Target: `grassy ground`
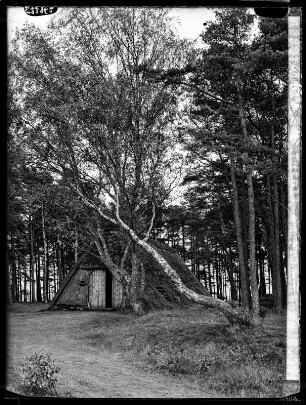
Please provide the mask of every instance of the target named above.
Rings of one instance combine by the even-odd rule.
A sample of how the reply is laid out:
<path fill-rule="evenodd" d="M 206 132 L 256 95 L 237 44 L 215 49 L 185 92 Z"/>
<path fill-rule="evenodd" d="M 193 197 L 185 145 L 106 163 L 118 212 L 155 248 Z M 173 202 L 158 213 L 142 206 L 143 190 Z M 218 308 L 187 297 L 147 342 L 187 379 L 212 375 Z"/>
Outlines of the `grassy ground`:
<path fill-rule="evenodd" d="M 243 329 L 229 326 L 224 318 L 216 312 L 197 306 L 187 309 L 154 311 L 140 318 L 129 312 L 56 312 L 36 312 L 39 306 L 15 304 L 10 307 L 8 344 L 9 348 L 8 365 L 9 372 L 8 387 L 20 393 L 23 387 L 18 386 L 18 364 L 23 357 L 34 351 L 49 352 L 61 366 L 62 371 L 59 389 L 62 395 L 72 395 L 76 397 L 156 397 L 163 398 L 212 397 L 227 398 L 250 397 L 254 398 L 271 397 L 281 397 L 285 365 L 285 317 L 268 313 L 261 327 L 254 329 Z"/>

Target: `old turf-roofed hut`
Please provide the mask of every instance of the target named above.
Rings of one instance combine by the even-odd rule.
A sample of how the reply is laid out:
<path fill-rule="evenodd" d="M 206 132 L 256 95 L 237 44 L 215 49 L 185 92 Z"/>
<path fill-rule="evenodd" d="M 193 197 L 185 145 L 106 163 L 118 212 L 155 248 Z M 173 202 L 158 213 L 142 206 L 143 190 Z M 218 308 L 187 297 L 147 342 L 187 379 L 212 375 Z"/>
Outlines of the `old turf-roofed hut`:
<path fill-rule="evenodd" d="M 74 265 L 62 283 L 59 289 L 50 303 L 49 309 L 56 309 L 69 307 L 92 308 L 120 308 L 122 297 L 122 289 L 120 284 L 113 277 L 111 273 L 100 260 L 95 253 L 85 252 Z"/>
<path fill-rule="evenodd" d="M 55 296 L 51 302 L 49 309 L 57 309 L 65 307 L 72 307 L 95 308 L 99 309 L 108 308 L 116 309 L 121 308 L 122 294 L 122 288 L 120 283 L 115 279 L 107 268 L 103 264 L 99 258 L 97 253 L 92 254 L 88 252 L 83 255 L 73 267 L 63 282 Z M 151 256 L 141 250 L 140 256 L 145 269 L 145 277 L 146 285 L 144 293 L 144 298 L 149 309 L 160 308 L 168 308 L 186 305 L 191 302 L 183 295 L 177 291 L 169 278 Z M 176 251 L 163 243 L 151 240 L 150 243 L 167 261 L 176 271 L 186 286 L 194 291 L 204 295 L 209 295 L 209 293 L 200 281 L 194 276 Z"/>

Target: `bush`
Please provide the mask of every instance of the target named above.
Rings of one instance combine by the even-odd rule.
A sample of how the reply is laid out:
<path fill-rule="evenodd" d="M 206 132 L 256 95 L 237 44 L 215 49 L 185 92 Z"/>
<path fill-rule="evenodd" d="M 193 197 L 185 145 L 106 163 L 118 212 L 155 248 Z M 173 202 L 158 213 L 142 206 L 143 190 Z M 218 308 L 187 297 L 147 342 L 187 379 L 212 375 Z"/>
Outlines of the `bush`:
<path fill-rule="evenodd" d="M 22 383 L 25 389 L 28 394 L 44 396 L 58 396 L 55 386 L 57 381 L 57 376 L 55 375 L 59 372 L 60 368 L 51 358 L 49 354 L 37 354 L 35 351 L 32 356 L 26 357 L 23 362 L 20 363 L 22 370 Z"/>
<path fill-rule="evenodd" d="M 282 385 L 282 374 L 280 373 L 257 364 L 250 364 L 248 365 L 242 365 L 239 367 L 236 366 L 224 368 L 213 375 L 209 376 L 208 380 L 206 380 L 209 388 L 215 390 L 223 395 L 231 397 L 277 397 L 281 391 Z"/>
<path fill-rule="evenodd" d="M 146 349 L 146 352 L 150 357 L 157 369 L 161 369 L 169 371 L 172 374 L 185 374 L 190 373 L 193 366 L 192 360 L 190 358 L 190 353 L 180 348 L 175 348 L 171 344 L 167 347 L 160 347 L 156 346 L 152 347 L 148 346 Z"/>

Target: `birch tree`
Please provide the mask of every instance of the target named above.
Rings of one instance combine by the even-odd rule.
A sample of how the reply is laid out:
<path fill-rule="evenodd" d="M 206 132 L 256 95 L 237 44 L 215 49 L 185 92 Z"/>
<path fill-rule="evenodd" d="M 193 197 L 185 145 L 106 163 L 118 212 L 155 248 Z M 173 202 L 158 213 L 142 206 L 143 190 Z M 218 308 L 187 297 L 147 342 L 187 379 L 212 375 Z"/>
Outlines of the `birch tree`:
<path fill-rule="evenodd" d="M 11 81 L 16 90 L 16 103 L 21 107 L 20 124 L 29 148 L 33 151 L 37 165 L 42 165 L 53 173 L 55 181 L 61 178 L 87 208 L 91 209 L 96 219 L 92 227 L 95 242 L 102 260 L 130 294 L 135 312 L 143 313 L 140 293 L 143 288 L 129 290 L 133 276 L 143 278 L 143 267 L 137 255 L 137 249 L 143 249 L 157 262 L 173 282 L 175 287 L 193 301 L 219 309 L 231 321 L 249 324 L 259 322 L 246 309 L 234 307 L 223 301 L 198 294 L 186 287 L 176 272 L 156 249 L 152 247 L 149 241 L 154 222 L 156 206 L 163 204 L 170 192 L 175 180 L 173 173 L 178 164 L 175 159 L 175 145 L 173 137 L 179 94 L 174 87 L 165 87 L 163 83 L 153 83 L 148 81 L 143 72 L 143 66 L 153 69 L 181 68 L 186 62 L 186 42 L 179 40 L 172 29 L 166 11 L 161 9 L 112 8 L 65 10 L 61 19 L 55 20 L 45 32 L 30 26 L 25 26 L 16 37 L 14 51 L 10 57 L 12 62 Z M 119 264 L 112 260 L 105 237 L 104 224 L 110 224 L 118 230 L 126 244 Z M 125 259 L 131 249 L 134 274 L 130 275 L 125 268 Z M 139 283 L 133 281 L 133 285 L 143 286 L 141 278 Z"/>
<path fill-rule="evenodd" d="M 299 326 L 300 318 L 300 297 L 299 284 L 300 262 L 300 174 L 301 167 L 300 165 L 301 159 L 300 142 L 301 132 L 301 108 L 300 45 L 300 16 L 290 16 L 288 23 L 289 57 L 289 89 L 288 116 L 289 114 L 288 159 L 289 163 L 288 168 L 288 205 L 289 209 L 288 220 L 288 296 L 287 319 L 287 337 L 286 360 L 286 378 L 284 390 L 284 395 L 288 395 L 298 392 L 300 388 L 300 338 L 299 334 L 300 330 Z"/>

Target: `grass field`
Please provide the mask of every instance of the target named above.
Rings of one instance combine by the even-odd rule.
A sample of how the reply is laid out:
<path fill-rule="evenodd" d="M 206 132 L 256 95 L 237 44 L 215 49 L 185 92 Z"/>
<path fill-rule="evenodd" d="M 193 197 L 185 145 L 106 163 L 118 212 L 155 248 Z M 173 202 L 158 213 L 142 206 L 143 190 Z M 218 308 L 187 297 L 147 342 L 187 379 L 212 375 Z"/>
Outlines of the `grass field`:
<path fill-rule="evenodd" d="M 7 340 L 8 358 L 7 371 L 8 369 L 7 390 L 24 393 L 20 380 L 20 361 L 34 352 L 49 353 L 61 367 L 58 384 L 58 391 L 61 396 L 115 398 L 239 398 L 244 397 L 261 398 L 268 397 L 281 398 L 285 366 L 285 316 L 268 313 L 262 325 L 255 329 L 233 327 L 218 313 L 200 306 L 174 310 L 154 311 L 142 317 L 138 317 L 129 311 L 123 312 L 54 311 L 40 312 L 46 306 L 42 304 L 11 304 L 8 309 L 8 336 Z"/>

